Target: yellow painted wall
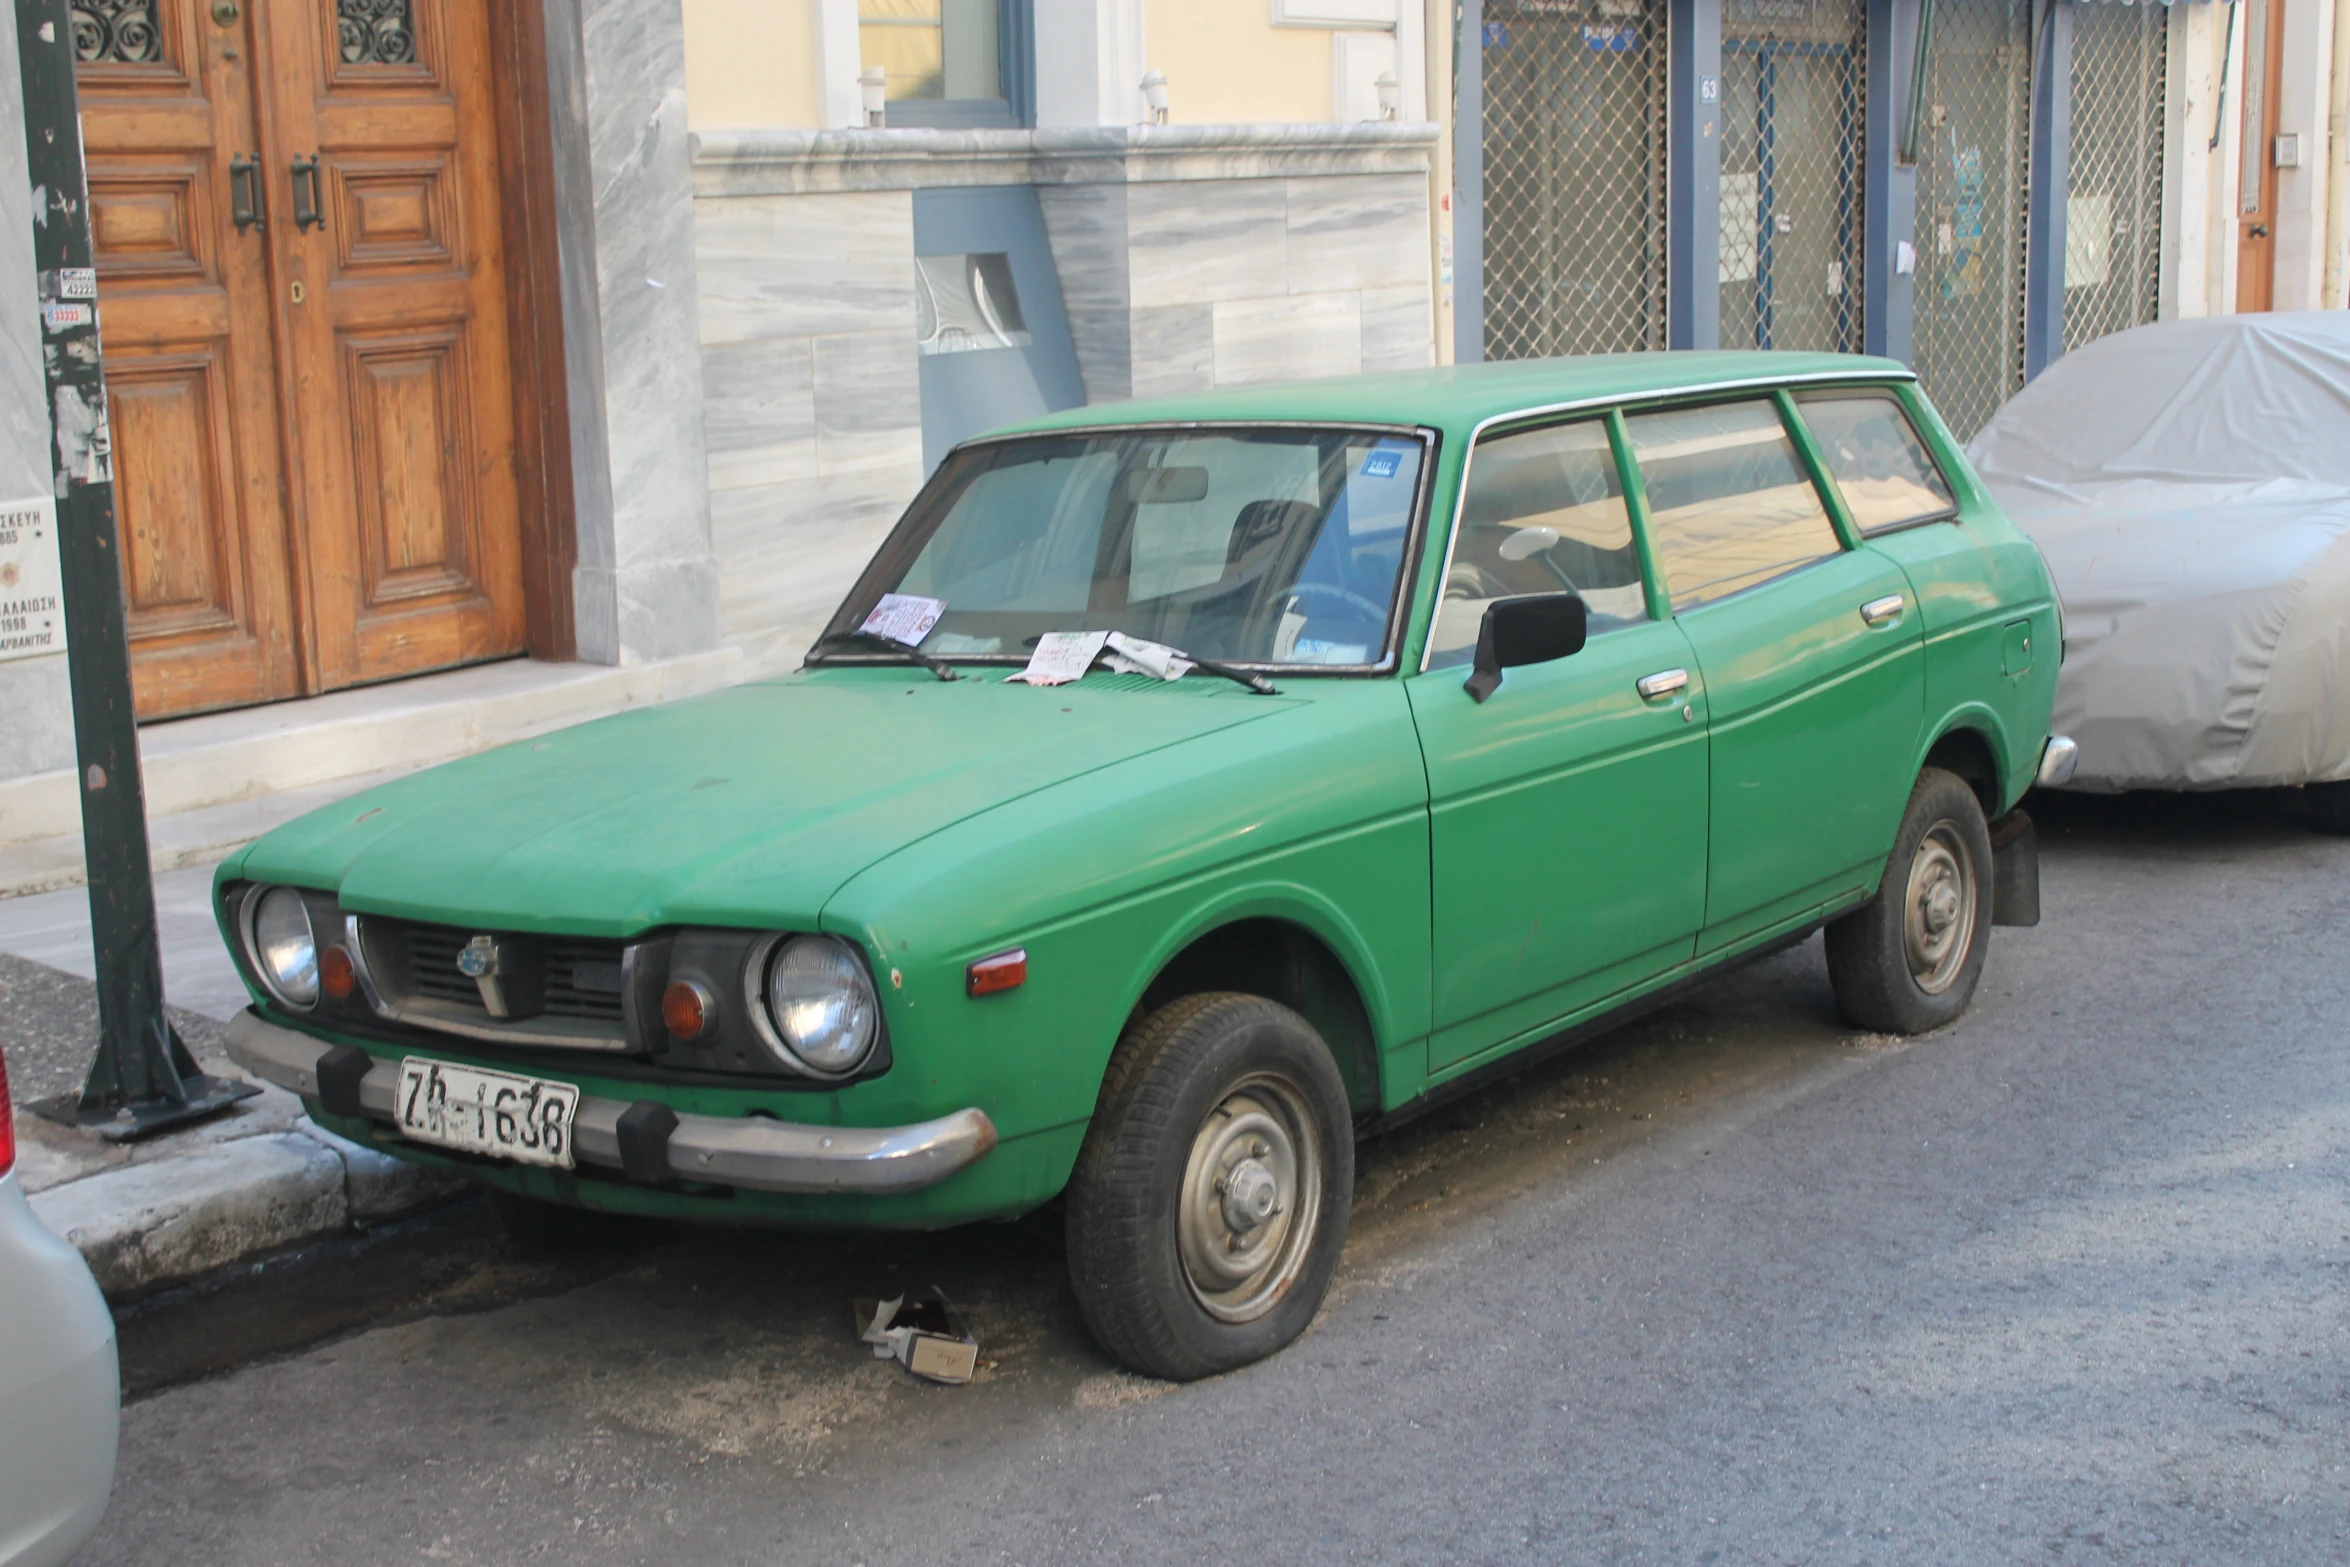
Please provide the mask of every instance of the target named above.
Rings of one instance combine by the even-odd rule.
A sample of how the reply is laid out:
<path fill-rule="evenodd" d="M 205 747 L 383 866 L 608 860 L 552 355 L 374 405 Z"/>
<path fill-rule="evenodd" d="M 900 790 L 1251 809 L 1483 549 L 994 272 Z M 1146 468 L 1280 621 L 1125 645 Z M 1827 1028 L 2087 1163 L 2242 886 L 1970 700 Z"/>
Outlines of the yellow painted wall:
<path fill-rule="evenodd" d="M 1268 0 L 1146 0 L 1144 40 L 1147 66 L 1162 71 L 1168 79 L 1171 123 L 1198 123 L 1326 121 L 1332 117 L 1330 33 L 1322 29 L 1272 27 Z"/>
<path fill-rule="evenodd" d="M 683 0 L 689 127 L 696 130 L 818 126 L 821 118 L 816 79 L 816 0 Z"/>

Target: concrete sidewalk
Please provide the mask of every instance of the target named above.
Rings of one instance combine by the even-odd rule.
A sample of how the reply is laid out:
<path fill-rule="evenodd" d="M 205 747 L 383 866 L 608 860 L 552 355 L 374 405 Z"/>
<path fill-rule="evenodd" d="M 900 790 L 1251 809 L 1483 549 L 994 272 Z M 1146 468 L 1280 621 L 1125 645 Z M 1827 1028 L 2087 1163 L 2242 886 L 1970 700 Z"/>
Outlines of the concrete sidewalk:
<path fill-rule="evenodd" d="M 412 1212 L 466 1190 L 468 1183 L 357 1146 L 309 1122 L 297 1098 L 265 1084 L 260 1095 L 204 1122 L 130 1145 L 114 1144 L 17 1112 L 18 1178 L 37 1216 L 84 1255 L 109 1299 L 123 1300 L 260 1254 Z M 95 987 L 86 979 L 0 951 L 0 1041 L 17 1105 L 80 1086 L 97 1034 Z M 174 1008 L 173 1022 L 205 1070 L 224 1077 L 244 1078 L 224 1057 L 222 1020 Z"/>

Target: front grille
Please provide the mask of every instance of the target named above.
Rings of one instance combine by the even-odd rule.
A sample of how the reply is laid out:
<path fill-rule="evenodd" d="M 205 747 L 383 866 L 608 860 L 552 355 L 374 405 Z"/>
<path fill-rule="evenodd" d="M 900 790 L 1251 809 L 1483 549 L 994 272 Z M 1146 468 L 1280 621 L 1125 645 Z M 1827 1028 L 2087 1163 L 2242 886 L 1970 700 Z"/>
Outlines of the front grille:
<path fill-rule="evenodd" d="M 623 986 L 622 945 L 616 942 L 564 940 L 549 943 L 546 950 L 546 1006 L 548 1013 L 559 1016 L 621 1020 L 623 1016 L 622 993 Z"/>
<path fill-rule="evenodd" d="M 513 1038 L 518 1042 L 563 1043 L 586 1048 L 617 1049 L 628 1047 L 624 1002 L 626 943 L 609 940 L 490 932 L 498 947 L 497 979 L 507 1016 L 494 1017 L 484 1002 L 481 985 L 459 968 L 460 956 L 480 932 L 473 929 L 369 917 L 363 921 L 363 944 L 378 1011 L 389 1019 L 486 1038 Z"/>

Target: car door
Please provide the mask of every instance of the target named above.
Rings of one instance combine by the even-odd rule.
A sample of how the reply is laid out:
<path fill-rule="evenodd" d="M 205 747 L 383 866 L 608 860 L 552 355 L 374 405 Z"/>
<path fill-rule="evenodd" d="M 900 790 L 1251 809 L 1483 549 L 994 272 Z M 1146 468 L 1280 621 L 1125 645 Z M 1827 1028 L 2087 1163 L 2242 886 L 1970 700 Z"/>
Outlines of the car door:
<path fill-rule="evenodd" d="M 1705 710 L 1688 643 L 1671 619 L 1654 619 L 1606 418 L 1487 436 L 1474 447 L 1423 672 L 1406 681 L 1430 784 L 1434 997 L 1429 1069 L 1436 1074 L 1523 1040 L 1559 1020 L 1688 961 L 1704 908 L 1706 820 Z M 1499 597 L 1574 589 L 1589 609 L 1589 640 L 1580 652 L 1550 663 L 1512 668 L 1482 704 L 1462 688 L 1486 605 Z"/>
<path fill-rule="evenodd" d="M 1625 418 L 1657 561 L 1710 696 L 1709 865 L 1699 957 L 1801 918 L 1822 905 L 1876 881 L 1909 795 L 1924 702 L 1920 620 L 1907 579 L 1895 561 L 1841 539 L 1783 421 L 1782 400 L 1763 397 L 1637 414 Z"/>

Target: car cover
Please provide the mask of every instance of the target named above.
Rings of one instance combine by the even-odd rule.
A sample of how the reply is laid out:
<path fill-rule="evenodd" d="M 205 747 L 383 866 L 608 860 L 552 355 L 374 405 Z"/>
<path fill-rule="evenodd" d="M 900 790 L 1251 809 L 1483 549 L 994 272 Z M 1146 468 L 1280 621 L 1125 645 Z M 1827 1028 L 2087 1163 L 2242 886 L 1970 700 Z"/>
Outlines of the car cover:
<path fill-rule="evenodd" d="M 2003 406 L 1967 450 L 1998 502 L 2040 548 L 2060 592 L 2066 637 L 2053 727 L 2081 747 L 2074 787 L 2096 791 L 2292 785 L 2350 777 L 2350 313 L 2309 311 L 2162 322 L 2110 336 L 2067 354 Z"/>

